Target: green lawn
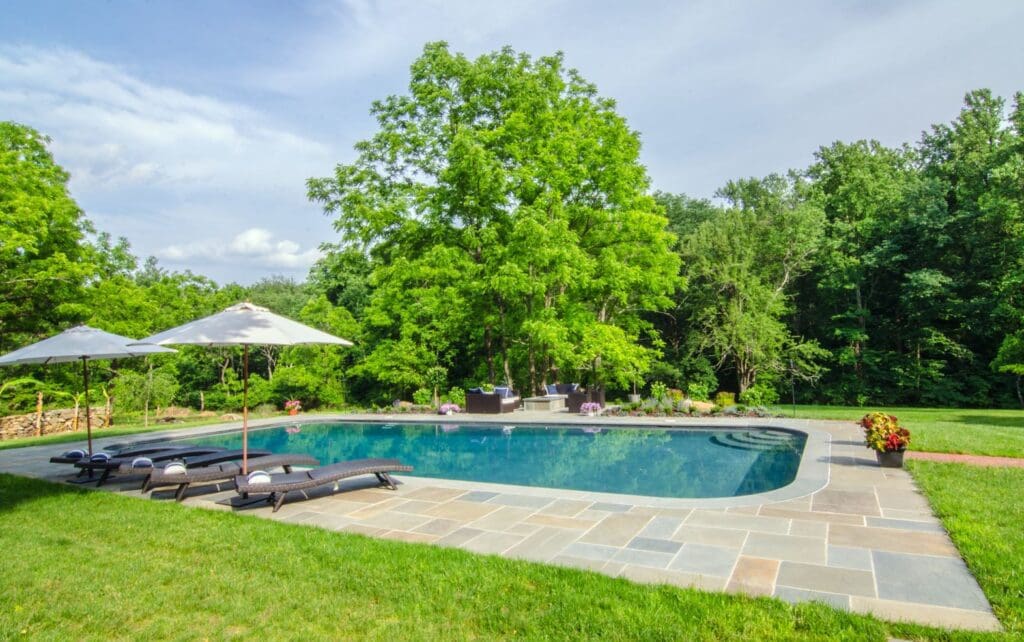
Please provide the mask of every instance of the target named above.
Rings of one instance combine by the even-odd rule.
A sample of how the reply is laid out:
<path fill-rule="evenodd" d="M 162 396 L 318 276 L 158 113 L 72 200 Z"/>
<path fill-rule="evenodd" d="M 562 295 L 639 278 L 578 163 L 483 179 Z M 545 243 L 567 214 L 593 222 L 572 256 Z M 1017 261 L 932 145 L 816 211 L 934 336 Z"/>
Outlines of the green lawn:
<path fill-rule="evenodd" d="M 944 640 L 999 639 L 1005 636 L 976 635 L 886 623 L 816 605 L 791 606 L 778 601 L 637 584 L 588 572 L 472 554 L 458 550 L 388 541 L 155 501 L 147 501 L 0 474 L 0 540 L 5 576 L 0 588 L 0 639 L 474 639 L 569 639 L 724 640 L 797 639 L 883 640 L 889 637 Z"/>
<path fill-rule="evenodd" d="M 1024 468 L 988 468 L 957 464 L 910 461 L 908 466 L 919 486 L 926 495 L 992 604 L 996 614 L 1008 631 L 1024 640 Z"/>
<path fill-rule="evenodd" d="M 911 450 L 1016 457 L 1024 457 L 1024 410 L 956 409 L 936 408 L 858 407 L 800 405 L 796 409 L 796 417 L 801 418 L 848 420 L 854 421 L 877 409 L 897 416 L 912 433 Z M 778 406 L 774 411 L 785 416 L 793 416 L 793 406 Z"/>

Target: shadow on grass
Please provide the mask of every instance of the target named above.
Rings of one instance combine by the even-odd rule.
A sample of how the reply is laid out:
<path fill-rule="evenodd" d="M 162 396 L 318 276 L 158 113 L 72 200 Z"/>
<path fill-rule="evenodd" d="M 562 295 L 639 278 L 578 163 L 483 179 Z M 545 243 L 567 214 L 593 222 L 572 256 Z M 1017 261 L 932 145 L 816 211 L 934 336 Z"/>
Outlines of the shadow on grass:
<path fill-rule="evenodd" d="M 995 417 L 984 415 L 957 415 L 946 420 L 952 423 L 975 425 L 983 426 L 983 425 L 1003 427 L 1018 428 L 1024 431 L 1024 417 Z"/>
<path fill-rule="evenodd" d="M 19 505 L 54 496 L 76 496 L 84 497 L 88 491 L 80 487 L 32 478 L 0 473 L 0 514 L 11 511 Z"/>

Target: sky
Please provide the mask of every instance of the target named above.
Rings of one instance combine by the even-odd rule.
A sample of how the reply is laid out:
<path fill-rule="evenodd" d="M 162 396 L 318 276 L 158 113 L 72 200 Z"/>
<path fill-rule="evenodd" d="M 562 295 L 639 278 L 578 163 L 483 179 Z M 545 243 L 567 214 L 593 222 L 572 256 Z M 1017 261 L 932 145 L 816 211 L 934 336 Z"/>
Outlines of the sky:
<path fill-rule="evenodd" d="M 306 197 L 305 179 L 331 175 L 336 164 L 354 160 L 353 145 L 377 131 L 368 111 L 372 101 L 407 91 L 409 66 L 429 41 L 446 40 L 454 50 L 473 57 L 508 46 L 536 57 L 563 51 L 567 62 L 612 100 L 642 140 L 641 160 L 649 170 L 653 189 L 708 198 L 728 180 L 807 167 L 819 147 L 841 140 L 876 139 L 889 146 L 915 142 L 933 124 L 954 120 L 967 90 L 985 87 L 1008 99 L 1024 88 L 1024 3 L 1016 1 L 674 2 L 568 0 L 250 1 L 151 0 L 147 2 L 7 0 L 0 25 L 0 119 L 28 124 L 50 137 L 54 159 L 71 172 L 70 193 L 99 230 L 127 238 L 137 256 L 156 256 L 162 267 L 245 284 L 276 274 L 303 280 L 323 243 L 341 240 L 327 216 Z"/>

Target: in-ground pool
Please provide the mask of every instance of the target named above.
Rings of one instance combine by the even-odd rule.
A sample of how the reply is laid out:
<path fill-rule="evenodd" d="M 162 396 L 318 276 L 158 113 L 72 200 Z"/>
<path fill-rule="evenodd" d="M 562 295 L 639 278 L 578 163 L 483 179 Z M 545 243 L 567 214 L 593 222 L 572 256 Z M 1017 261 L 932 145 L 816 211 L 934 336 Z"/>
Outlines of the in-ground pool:
<path fill-rule="evenodd" d="M 325 423 L 288 425 L 249 431 L 249 447 L 280 453 L 302 453 L 317 457 L 322 464 L 367 457 L 394 457 L 414 467 L 414 476 L 588 491 L 677 498 L 735 497 L 774 490 L 789 484 L 797 474 L 807 435 L 789 430 L 749 428 L 712 429 L 708 428 L 654 429 L 520 425 L 414 424 L 382 423 Z M 241 434 L 237 432 L 187 440 L 197 444 L 241 448 Z M 258 468 L 257 460 L 251 461 L 250 469 Z"/>

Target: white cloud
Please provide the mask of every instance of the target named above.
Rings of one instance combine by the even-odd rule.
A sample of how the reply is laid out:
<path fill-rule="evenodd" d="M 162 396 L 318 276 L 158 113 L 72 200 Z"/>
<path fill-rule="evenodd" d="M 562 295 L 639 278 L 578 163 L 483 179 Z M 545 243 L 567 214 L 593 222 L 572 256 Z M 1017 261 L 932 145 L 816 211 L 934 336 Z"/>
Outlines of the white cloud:
<path fill-rule="evenodd" d="M 319 249 L 313 248 L 303 251 L 298 243 L 287 239 L 276 239 L 269 230 L 261 228 L 250 228 L 238 234 L 229 241 L 209 239 L 182 244 L 173 244 L 158 250 L 155 255 L 160 259 L 170 264 L 186 264 L 194 262 L 221 264 L 235 264 L 242 262 L 249 266 L 256 266 L 289 270 L 307 270 L 322 254 Z"/>

